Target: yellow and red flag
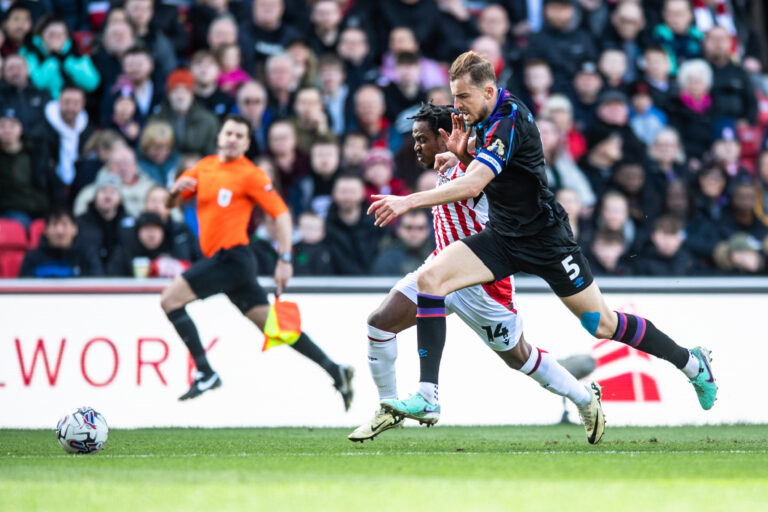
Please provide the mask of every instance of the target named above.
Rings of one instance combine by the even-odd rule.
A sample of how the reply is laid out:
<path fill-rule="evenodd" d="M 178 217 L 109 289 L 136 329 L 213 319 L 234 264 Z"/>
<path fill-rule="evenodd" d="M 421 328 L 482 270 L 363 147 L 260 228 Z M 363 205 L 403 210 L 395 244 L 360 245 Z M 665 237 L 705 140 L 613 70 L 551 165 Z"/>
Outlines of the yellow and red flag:
<path fill-rule="evenodd" d="M 262 349 L 264 351 L 276 346 L 286 344 L 291 345 L 297 341 L 301 333 L 301 323 L 300 312 L 297 304 L 293 302 L 281 300 L 277 297 L 274 303 L 270 308 L 265 324 L 264 331 L 264 343 Z"/>

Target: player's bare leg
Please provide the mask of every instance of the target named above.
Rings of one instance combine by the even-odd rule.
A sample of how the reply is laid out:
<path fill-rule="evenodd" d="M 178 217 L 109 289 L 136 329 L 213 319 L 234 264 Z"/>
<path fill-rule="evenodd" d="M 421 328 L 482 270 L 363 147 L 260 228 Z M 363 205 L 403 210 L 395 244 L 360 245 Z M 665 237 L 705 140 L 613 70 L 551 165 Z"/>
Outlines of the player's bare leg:
<path fill-rule="evenodd" d="M 161 294 L 161 307 L 187 347 L 195 363 L 197 370 L 194 380 L 189 390 L 178 399 L 183 400 L 194 398 L 209 390 L 217 388 L 222 384 L 220 377 L 211 367 L 207 359 L 205 350 L 200 340 L 198 331 L 193 321 L 186 311 L 185 306 L 198 298 L 186 280 L 183 276 L 177 276 Z"/>
<path fill-rule="evenodd" d="M 717 386 L 711 372 L 709 351 L 705 348 L 699 347 L 689 350 L 677 344 L 654 325 L 651 321 L 636 315 L 613 311 L 607 305 L 596 283 L 592 282 L 585 290 L 568 297 L 561 297 L 562 301 L 580 320 L 583 327 L 594 336 L 600 339 L 611 339 L 624 343 L 637 349 L 668 361 L 673 364 L 685 374 L 693 385 L 702 408 L 710 410 L 716 398 Z"/>
<path fill-rule="evenodd" d="M 290 346 L 295 350 L 311 360 L 324 369 L 332 378 L 334 382 L 334 386 L 341 395 L 344 403 L 345 410 L 349 410 L 354 393 L 352 382 L 354 371 L 352 367 L 337 364 L 327 356 L 323 350 L 319 347 L 302 331 L 298 339 Z M 269 312 L 270 305 L 259 305 L 253 307 L 244 314 L 250 320 L 263 332 Z"/>

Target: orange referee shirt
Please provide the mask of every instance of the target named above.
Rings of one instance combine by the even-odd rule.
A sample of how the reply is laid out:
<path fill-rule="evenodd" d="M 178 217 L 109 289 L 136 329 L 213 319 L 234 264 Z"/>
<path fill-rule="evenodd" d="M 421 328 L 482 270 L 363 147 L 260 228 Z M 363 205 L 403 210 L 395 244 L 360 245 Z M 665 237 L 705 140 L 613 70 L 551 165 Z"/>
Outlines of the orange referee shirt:
<path fill-rule="evenodd" d="M 182 197 L 189 199 L 197 194 L 197 212 L 199 224 L 201 250 L 205 256 L 210 257 L 219 250 L 249 243 L 247 229 L 253 207 L 257 204 L 270 216 L 275 217 L 287 211 L 287 207 L 262 169 L 256 166 L 245 157 L 231 162 L 221 162 L 216 154 L 203 158 L 192 168 L 184 172 L 182 176 L 197 179 L 197 186 L 195 190 L 182 192 Z"/>

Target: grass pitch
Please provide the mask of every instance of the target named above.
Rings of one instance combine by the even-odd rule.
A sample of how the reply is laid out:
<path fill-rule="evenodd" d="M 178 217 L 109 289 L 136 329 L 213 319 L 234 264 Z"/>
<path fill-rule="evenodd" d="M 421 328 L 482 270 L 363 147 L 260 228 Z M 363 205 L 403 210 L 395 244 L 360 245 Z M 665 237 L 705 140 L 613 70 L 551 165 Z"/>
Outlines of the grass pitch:
<path fill-rule="evenodd" d="M 168 429 L 112 430 L 104 451 L 92 456 L 67 456 L 57 445 L 53 431 L 0 430 L 0 511 L 73 510 L 131 511 L 257 510 L 282 511 L 562 511 L 761 511 L 768 511 L 768 425 L 661 428 L 608 428 L 602 443 L 595 447 L 588 445 L 579 426 L 517 427 L 410 427 L 385 433 L 362 445 L 346 440 L 348 429 Z"/>

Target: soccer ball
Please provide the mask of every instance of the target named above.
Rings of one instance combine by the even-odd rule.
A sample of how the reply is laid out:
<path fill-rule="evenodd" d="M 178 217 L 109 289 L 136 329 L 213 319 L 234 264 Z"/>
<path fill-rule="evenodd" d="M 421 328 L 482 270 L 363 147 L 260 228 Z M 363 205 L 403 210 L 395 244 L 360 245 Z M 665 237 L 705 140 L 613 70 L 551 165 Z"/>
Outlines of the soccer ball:
<path fill-rule="evenodd" d="M 84 454 L 96 453 L 102 449 L 108 438 L 108 426 L 103 416 L 91 407 L 85 406 L 67 415 L 58 422 L 56 432 L 58 442 L 66 452 L 75 454 L 79 453 Z"/>

